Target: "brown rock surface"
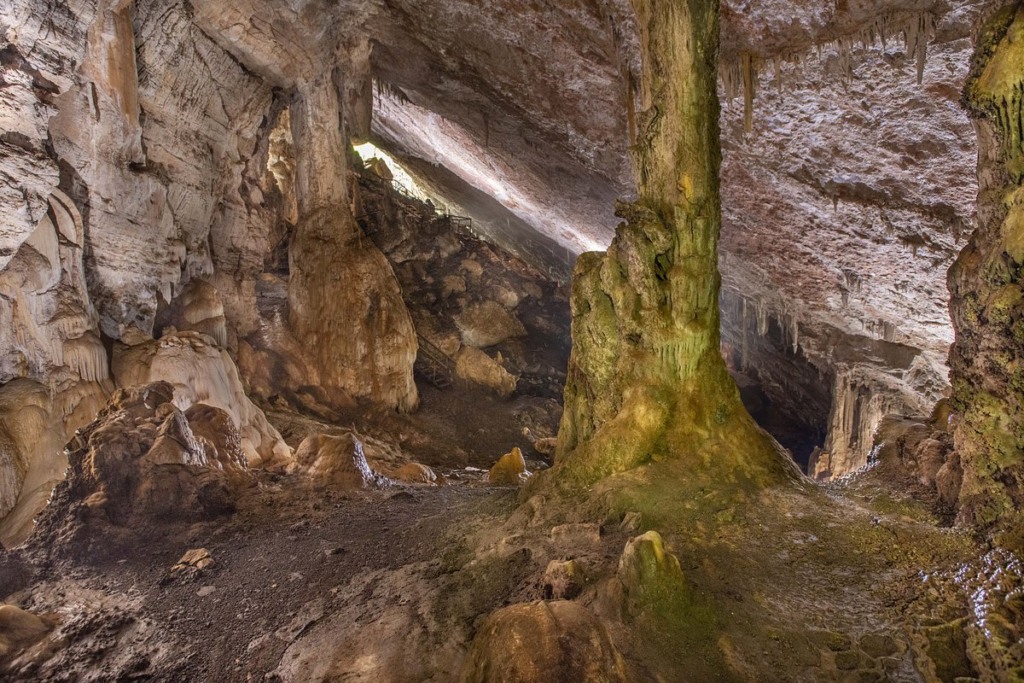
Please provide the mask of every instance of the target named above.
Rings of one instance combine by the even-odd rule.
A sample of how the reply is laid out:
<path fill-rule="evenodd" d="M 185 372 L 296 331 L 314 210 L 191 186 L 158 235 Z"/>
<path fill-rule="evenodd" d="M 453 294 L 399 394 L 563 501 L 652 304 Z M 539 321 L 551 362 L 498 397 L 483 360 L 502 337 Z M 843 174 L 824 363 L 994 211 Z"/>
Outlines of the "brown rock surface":
<path fill-rule="evenodd" d="M 53 618 L 45 619 L 13 605 L 0 605 L 0 665 L 19 654 L 19 652 L 43 639 L 53 626 Z"/>
<path fill-rule="evenodd" d="M 317 434 L 307 437 L 297 448 L 295 456 L 297 462 L 316 485 L 342 490 L 356 490 L 386 487 L 389 483 L 386 478 L 376 473 L 370 468 L 363 450 L 363 443 L 353 434 L 335 436 Z"/>
<path fill-rule="evenodd" d="M 166 381 L 174 387 L 174 403 L 182 410 L 188 410 L 196 404 L 202 403 L 220 409 L 230 417 L 232 429 L 240 434 L 242 451 L 251 465 L 283 463 L 290 459 L 290 450 L 273 426 L 268 423 L 262 411 L 253 404 L 245 394 L 237 369 L 227 352 L 210 343 L 210 339 L 196 333 L 184 332 L 128 348 L 117 349 L 114 360 L 114 375 L 120 387 L 131 387 L 157 381 Z"/>
<path fill-rule="evenodd" d="M 69 469 L 67 478 L 57 486 L 53 500 L 38 521 L 37 536 L 47 543 L 73 538 L 78 531 L 105 524 L 125 527 L 157 521 L 209 519 L 233 510 L 237 493 L 252 482 L 241 449 L 223 447 L 240 441 L 229 419 L 211 405 L 192 414 L 197 431 L 187 415 L 174 405 L 174 387 L 165 381 L 118 390 L 96 420 L 81 431 L 69 448 Z M 220 448 L 195 433 L 210 429 L 201 420 L 215 420 L 216 431 L 229 431 L 219 437 Z"/>
<path fill-rule="evenodd" d="M 289 320 L 297 340 L 304 347 L 319 375 L 319 385 L 328 392 L 336 391 L 406 411 L 414 410 L 419 402 L 413 374 L 417 346 L 415 331 L 401 296 L 401 290 L 385 257 L 372 243 L 362 241 L 348 204 L 345 144 L 338 126 L 339 104 L 333 82 L 325 78 L 306 86 L 291 112 L 291 120 L 296 156 L 296 193 L 298 200 L 299 218 L 289 254 L 291 273 L 288 290 Z"/>
<path fill-rule="evenodd" d="M 466 382 L 479 386 L 504 398 L 510 397 L 516 391 L 517 378 L 506 370 L 500 363 L 483 351 L 474 347 L 468 346 L 460 349 L 456 359 L 456 377 Z"/>
<path fill-rule="evenodd" d="M 495 301 L 485 301 L 478 304 L 472 305 L 455 318 L 462 336 L 463 344 L 478 348 L 484 348 L 496 345 L 510 338 L 525 335 L 525 329 L 520 321 L 502 305 Z"/>
<path fill-rule="evenodd" d="M 56 412 L 52 398 L 44 387 L 29 380 L 22 379 L 10 382 L 0 387 L 0 521 L 0 544 L 10 547 L 17 545 L 27 537 L 32 527 L 32 519 L 45 505 L 53 488 L 62 477 L 68 463 L 64 450 L 65 436 L 60 414 Z"/>
<path fill-rule="evenodd" d="M 626 666 L 598 619 L 576 602 L 555 601 L 514 605 L 498 611 L 489 616 L 476 635 L 460 679 L 464 683 L 488 683 L 494 681 L 513 683 L 537 683 L 556 680 L 586 683 L 627 682 Z"/>

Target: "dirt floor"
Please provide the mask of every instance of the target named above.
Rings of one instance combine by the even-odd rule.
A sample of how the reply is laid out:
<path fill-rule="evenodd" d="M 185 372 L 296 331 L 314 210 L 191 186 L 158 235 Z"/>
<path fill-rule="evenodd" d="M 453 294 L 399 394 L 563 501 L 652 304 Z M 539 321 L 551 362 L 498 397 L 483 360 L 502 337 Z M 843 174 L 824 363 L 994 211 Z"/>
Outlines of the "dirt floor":
<path fill-rule="evenodd" d="M 532 396 L 515 396 L 509 400 L 499 398 L 484 391 L 457 387 L 442 391 L 421 382 L 420 387 L 421 408 L 409 416 L 386 410 L 355 409 L 340 415 L 328 430 L 345 429 L 392 444 L 409 458 L 440 470 L 463 468 L 467 466 L 488 469 L 504 454 L 516 446 L 539 466 L 551 460 L 532 449 L 534 440 L 556 436 L 562 406 L 554 399 Z M 293 412 L 267 409 L 268 416 L 293 448 L 310 432 L 325 430 L 325 424 Z"/>
<path fill-rule="evenodd" d="M 315 490 L 297 496 L 296 481 L 267 481 L 243 501 L 237 514 L 220 522 L 184 527 L 164 527 L 156 533 L 138 533 L 127 543 L 77 557 L 63 558 L 42 570 L 41 580 L 28 591 L 22 606 L 40 613 L 57 613 L 63 623 L 61 638 L 67 646 L 56 658 L 28 666 L 5 680 L 80 680 L 241 681 L 262 680 L 278 666 L 287 647 L 321 619 L 360 597 L 344 590 L 357 578 L 414 564 L 436 562 L 453 529 L 466 528 L 471 519 L 496 519 L 509 513 L 514 491 L 470 484 L 428 488 L 401 487 L 393 490 L 346 494 Z M 197 548 L 208 550 L 215 564 L 192 577 L 172 577 L 170 570 L 187 550 Z"/>
<path fill-rule="evenodd" d="M 991 568 L 1012 565 L 891 484 L 892 477 L 879 467 L 824 488 L 807 481 L 732 497 L 695 485 L 670 461 L 612 478 L 575 498 L 549 493 L 527 497 L 515 489 L 486 486 L 480 471 L 521 438 L 525 423 L 533 400 L 492 404 L 467 392 L 447 404 L 427 390 L 422 411 L 414 416 L 370 416 L 391 448 L 436 466 L 445 486 L 396 485 L 384 490 L 346 493 L 312 488 L 299 476 L 261 473 L 232 516 L 192 526 L 159 524 L 98 535 L 56 553 L 40 547 L 0 555 L 8 591 L 14 574 L 24 574 L 7 601 L 39 614 L 54 614 L 59 624 L 51 635 L 13 662 L 3 681 L 318 681 L 375 682 L 455 681 L 486 615 L 503 606 L 551 598 L 550 565 L 574 559 L 586 575 L 574 600 L 598 617 L 623 655 L 630 681 L 926 682 L 1011 681 L 978 669 L 993 644 L 980 625 L 1000 617 L 1006 597 L 1021 589 Z M 650 529 L 660 533 L 685 575 L 685 609 L 664 622 L 630 619 L 622 609 L 621 558 L 627 541 Z M 292 445 L 318 423 L 293 413 L 271 415 Z M 189 549 L 206 549 L 215 563 L 201 572 L 171 574 L 171 568 Z"/>

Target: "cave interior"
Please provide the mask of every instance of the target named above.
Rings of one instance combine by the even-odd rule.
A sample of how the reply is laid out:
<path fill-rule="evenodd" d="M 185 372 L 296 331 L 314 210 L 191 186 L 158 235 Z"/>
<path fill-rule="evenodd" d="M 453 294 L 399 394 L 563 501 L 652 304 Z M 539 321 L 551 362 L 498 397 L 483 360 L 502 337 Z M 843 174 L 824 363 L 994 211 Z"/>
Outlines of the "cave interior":
<path fill-rule="evenodd" d="M 14 681 L 676 682 L 1024 683 L 1024 1 L 1003 0 L 4 0 L 0 52 L 0 679 Z"/>

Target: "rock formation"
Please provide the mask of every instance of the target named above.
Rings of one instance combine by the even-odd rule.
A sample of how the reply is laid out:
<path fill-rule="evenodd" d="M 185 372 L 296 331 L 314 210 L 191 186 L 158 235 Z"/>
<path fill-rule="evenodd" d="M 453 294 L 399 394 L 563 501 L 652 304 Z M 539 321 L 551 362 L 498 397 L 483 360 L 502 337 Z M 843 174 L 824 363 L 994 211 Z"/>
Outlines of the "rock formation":
<path fill-rule="evenodd" d="M 54 486 L 62 478 L 68 461 L 64 453 L 64 436 L 60 414 L 56 413 L 52 397 L 44 386 L 27 379 L 18 379 L 4 385 L 0 391 L 0 516 L 3 520 L 0 530 L 0 543 L 13 546 L 25 539 L 31 530 L 32 518 L 46 503 Z"/>
<path fill-rule="evenodd" d="M 69 541 L 81 529 L 86 531 L 95 525 L 123 527 L 142 521 L 204 520 L 232 511 L 238 491 L 252 483 L 239 435 L 226 413 L 210 405 L 197 404 L 183 412 L 175 403 L 175 387 L 164 381 L 118 390 L 96 420 L 78 433 L 68 449 L 69 467 L 68 477 L 58 485 L 53 502 L 40 518 L 36 542 Z"/>
<path fill-rule="evenodd" d="M 315 485 L 340 490 L 355 490 L 371 488 L 381 488 L 388 485 L 387 479 L 376 473 L 370 468 L 363 450 L 363 443 L 352 434 L 337 436 L 318 434 L 307 437 L 300 445 L 295 453 L 296 461 L 304 469 Z"/>
<path fill-rule="evenodd" d="M 496 680 L 525 683 L 544 679 L 590 681 L 606 683 L 617 683 L 629 680 L 624 662 L 597 619 L 578 603 L 562 601 L 515 605 L 493 613 L 481 627 L 461 676 L 462 683 L 480 683 Z"/>
<path fill-rule="evenodd" d="M 363 243 L 348 204 L 345 143 L 338 125 L 340 112 L 336 88 L 328 73 L 302 91 L 291 116 L 296 158 L 296 193 L 298 200 L 299 218 L 289 254 L 291 277 L 289 283 L 290 322 L 300 343 L 307 348 L 319 373 L 319 384 L 325 391 L 346 394 L 358 399 L 370 399 L 406 411 L 415 409 L 419 399 L 412 374 L 416 353 L 416 336 L 395 277 L 382 253 L 370 242 Z"/>
<path fill-rule="evenodd" d="M 193 405 L 202 403 L 222 410 L 231 417 L 232 428 L 240 433 L 242 450 L 249 465 L 282 464 L 291 457 L 290 450 L 263 414 L 246 396 L 236 368 L 227 352 L 217 347 L 213 340 L 196 333 L 183 332 L 177 335 L 116 350 L 114 355 L 113 372 L 117 384 L 122 387 L 134 387 L 162 380 L 174 386 L 174 402 L 182 410 L 189 410 Z"/>
<path fill-rule="evenodd" d="M 713 467 L 729 480 L 767 481 L 783 472 L 782 461 L 770 438 L 757 428 L 742 405 L 719 351 L 717 244 L 720 226 L 717 73 L 718 10 L 714 3 L 664 7 L 638 1 L 636 8 L 644 58 L 643 111 L 637 116 L 642 133 L 635 148 L 640 200 L 618 207 L 623 222 L 606 254 L 584 254 L 576 266 L 572 301 L 574 342 L 559 440 L 556 471 L 562 479 L 586 483 L 663 458 L 682 461 L 687 468 Z"/>
<path fill-rule="evenodd" d="M 1024 335 L 1024 299 L 1021 287 L 1021 265 L 1024 261 L 1022 236 L 1024 137 L 1020 121 L 1021 95 L 1024 79 L 1020 41 L 1024 33 L 1024 10 L 1018 2 L 992 15 L 983 27 L 965 97 L 976 119 L 981 148 L 978 173 L 981 184 L 979 199 L 979 227 L 949 273 L 952 308 L 957 335 L 950 357 L 953 377 L 954 407 L 961 416 L 953 440 L 964 471 L 963 486 L 960 496 L 960 514 L 964 520 L 1005 532 L 1004 543 L 1016 549 L 1024 548 L 1020 513 L 1024 480 L 1024 367 L 1020 348 Z"/>

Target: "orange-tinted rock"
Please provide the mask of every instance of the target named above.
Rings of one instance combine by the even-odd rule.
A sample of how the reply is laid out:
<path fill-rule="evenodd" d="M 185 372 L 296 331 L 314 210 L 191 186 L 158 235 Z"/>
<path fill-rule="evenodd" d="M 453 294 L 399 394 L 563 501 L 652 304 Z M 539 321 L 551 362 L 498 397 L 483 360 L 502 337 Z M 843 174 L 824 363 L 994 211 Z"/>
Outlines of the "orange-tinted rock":
<path fill-rule="evenodd" d="M 525 477 L 529 475 L 526 468 L 525 460 L 520 449 L 516 447 L 500 458 L 490 470 L 488 476 L 488 482 L 493 485 L 500 486 L 514 486 L 520 484 Z"/>
<path fill-rule="evenodd" d="M 489 616 L 477 633 L 461 675 L 461 683 L 546 683 L 556 681 L 580 683 L 625 683 L 628 679 L 625 663 L 597 618 L 577 603 L 561 601 L 512 605 Z"/>

